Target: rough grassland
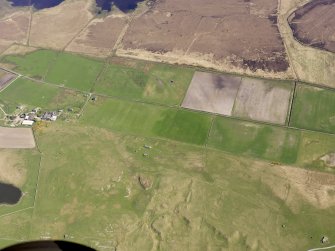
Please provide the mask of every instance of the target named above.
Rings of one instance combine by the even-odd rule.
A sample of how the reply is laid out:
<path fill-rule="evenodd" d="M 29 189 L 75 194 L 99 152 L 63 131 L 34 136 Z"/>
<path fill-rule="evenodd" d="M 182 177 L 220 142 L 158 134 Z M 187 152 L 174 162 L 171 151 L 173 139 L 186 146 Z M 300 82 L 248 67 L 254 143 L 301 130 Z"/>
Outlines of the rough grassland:
<path fill-rule="evenodd" d="M 96 60 L 76 55 L 66 53 L 62 53 L 58 55 L 56 62 L 55 60 L 46 77 L 46 81 L 57 84 L 61 84 L 68 87 L 84 91 L 90 91 L 95 82 L 97 77 L 101 71 L 103 66 L 103 62 Z"/>
<path fill-rule="evenodd" d="M 176 105 L 180 104 L 193 75 L 194 71 L 184 67 L 178 67 L 160 64 L 155 65 L 143 63 L 134 67 L 124 66 L 113 64 L 109 65 L 107 70 L 102 75 L 94 89 L 95 92 L 112 96 L 153 102 L 170 105 Z"/>
<path fill-rule="evenodd" d="M 217 117 L 214 122 L 209 140 L 209 146 L 239 155 L 243 155 L 255 157 L 288 164 L 291 164 L 296 162 L 299 147 L 300 133 L 299 131 L 277 127 L 234 120 L 226 118 Z"/>
<path fill-rule="evenodd" d="M 335 92 L 333 91 L 312 87 L 304 85 L 298 85 L 296 95 L 293 106 L 291 121 L 291 126 L 308 129 L 332 133 L 335 133 Z"/>
<path fill-rule="evenodd" d="M 8 64 L 12 64 L 16 66 L 14 70 L 22 74 L 33 77 L 38 79 L 42 79 L 45 75 L 53 60 L 57 57 L 57 53 L 55 51 L 47 50 L 39 50 L 23 55 L 11 55 L 5 56 L 1 61 Z"/>
<path fill-rule="evenodd" d="M 326 163 L 321 159 L 326 155 L 331 153 L 335 153 L 335 136 L 313 132 L 304 131 L 302 134 L 299 153 L 298 164 L 307 168 L 310 168 L 332 172 L 335 172 L 335 166 L 331 168 L 331 167 L 326 165 Z"/>
<path fill-rule="evenodd" d="M 16 105 L 24 105 L 32 108 L 39 107 L 43 109 L 61 109 L 72 108 L 75 110 L 79 110 L 85 102 L 85 98 L 82 94 L 75 91 L 65 89 L 50 85 L 37 83 L 30 80 L 24 78 L 20 78 L 13 83 L 0 94 L 0 103 L 4 103 L 9 111 L 13 111 Z"/>
<path fill-rule="evenodd" d="M 116 134 L 96 127 L 83 127 L 78 124 L 61 123 L 57 122 L 36 134 L 42 153 L 42 160 L 37 198 L 30 225 L 30 211 L 13 214 L 19 217 L 5 217 L 0 219 L 3 238 L 37 239 L 44 238 L 61 239 L 66 238 L 89 245 L 99 250 L 108 250 L 116 246 L 123 250 L 134 250 L 134 246 L 142 250 L 160 249 L 165 250 L 210 250 L 221 248 L 236 250 L 258 249 L 269 250 L 303 250 L 320 245 L 319 240 L 325 234 L 331 239 L 335 238 L 333 229 L 334 223 L 334 200 L 320 211 L 317 196 L 330 188 L 320 184 L 317 191 L 310 188 L 315 185 L 319 174 L 289 167 L 275 166 L 243 157 L 238 157 L 210 150 L 206 151 L 199 147 L 161 140 Z M 139 179 L 147 180 L 145 189 Z M 299 184 L 306 184 L 305 189 L 299 190 Z M 309 175 L 309 182 L 303 179 L 305 173 Z M 152 149 L 144 149 L 145 144 L 152 146 Z M 150 152 L 148 157 L 143 156 L 143 152 Z M 309 194 L 316 197 L 310 201 Z"/>
<path fill-rule="evenodd" d="M 39 167 L 40 155 L 37 150 L 27 150 L 5 149 L 0 149 L 0 156 L 1 170 L 0 181 L 1 181 L 17 185 L 23 192 L 23 196 L 18 204 L 14 205 L 0 205 L 0 216 L 9 213 L 29 207 L 33 206 L 36 188 L 36 185 Z M 9 165 L 6 169 L 7 162 L 12 163 L 11 169 Z M 0 230 L 0 239 L 5 232 Z M 5 158 L 10 154 L 10 159 Z M 6 163 L 2 162 L 6 160 Z"/>
<path fill-rule="evenodd" d="M 129 102 L 112 99 L 104 99 L 100 98 L 97 102 L 89 102 L 81 119 L 82 123 L 122 132 L 147 136 L 156 136 L 184 142 L 197 144 L 201 145 L 204 144 L 210 127 L 210 116 L 208 115 L 188 111 L 162 107 L 133 102 Z"/>

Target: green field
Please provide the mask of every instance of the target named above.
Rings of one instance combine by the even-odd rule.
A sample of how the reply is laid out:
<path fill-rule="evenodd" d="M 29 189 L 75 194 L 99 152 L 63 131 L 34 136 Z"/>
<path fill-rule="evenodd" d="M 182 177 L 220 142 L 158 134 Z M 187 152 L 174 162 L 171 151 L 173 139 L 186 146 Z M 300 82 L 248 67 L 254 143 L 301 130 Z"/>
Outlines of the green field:
<path fill-rule="evenodd" d="M 184 67 L 178 67 L 160 64 L 154 65 L 142 63 L 132 67 L 122 65 L 110 64 L 105 72 L 101 76 L 94 89 L 95 92 L 111 96 L 152 102 L 170 105 L 179 105 L 183 98 L 187 88 L 192 78 L 194 71 Z"/>
<path fill-rule="evenodd" d="M 51 85 L 43 84 L 39 83 L 23 78 L 19 78 L 7 88 L 0 93 L 0 103 L 4 104 L 5 109 L 10 113 L 14 112 L 17 105 L 23 105 L 29 108 L 34 108 L 39 107 L 43 109 L 50 109 L 54 110 L 61 109 L 72 108 L 75 110 L 79 110 L 84 103 L 86 98 L 82 94 L 72 90 L 68 90 Z"/>
<path fill-rule="evenodd" d="M 201 145 L 205 143 L 210 125 L 211 116 L 194 112 L 163 107 L 134 102 L 130 102 L 114 99 L 101 98 L 95 102 L 91 101 L 87 106 L 81 121 L 84 124 L 96 126 L 121 132 L 146 136 L 155 136 L 190 143 Z"/>
<path fill-rule="evenodd" d="M 53 62 L 57 56 L 57 52 L 49 50 L 39 50 L 32 52 L 25 55 L 10 55 L 3 58 L 2 62 L 15 65 L 14 70 L 24 75 L 36 78 L 36 79 L 40 79 L 44 78 L 50 66 Z"/>
<path fill-rule="evenodd" d="M 284 128 L 241 121 L 221 117 L 217 117 L 214 122 L 209 141 L 209 146 L 239 155 L 244 155 L 288 164 L 292 164 L 296 162 L 299 147 L 300 135 L 299 131 Z"/>
<path fill-rule="evenodd" d="M 335 153 L 335 135 L 251 122 L 192 111 L 173 106 L 180 104 L 194 71 L 186 68 L 118 58 L 112 58 L 103 72 L 103 62 L 66 53 L 58 53 L 41 50 L 22 56 L 5 57 L 6 61 L 12 60 L 23 73 L 41 78 L 46 74 L 46 80 L 56 84 L 63 84 L 79 91 L 48 84 L 43 84 L 21 77 L 0 93 L 0 106 L 8 113 L 14 112 L 18 104 L 30 109 L 37 107 L 53 110 L 73 108 L 77 115 L 56 121 L 35 124 L 33 130 L 38 148 L 29 150 L 0 150 L 0 182 L 11 183 L 22 189 L 24 195 L 18 204 L 12 206 L 0 205 L 0 248 L 16 242 L 30 240 L 53 239 L 68 240 L 85 244 L 99 250 L 255 250 L 293 251 L 333 245 L 335 238 L 335 165 L 329 164 L 325 158 Z M 292 115 L 292 125 L 303 128 L 311 122 L 312 129 L 333 131 L 331 120 L 335 103 L 333 93 L 299 85 Z M 319 242 L 324 235 L 331 241 L 324 245 Z M 30 63 L 42 58 L 46 64 L 35 65 Z M 89 96 L 80 91 L 96 92 L 101 94 Z"/>
<path fill-rule="evenodd" d="M 335 223 L 334 208 L 329 206 L 321 209 L 317 206 L 318 198 L 309 200 L 307 196 L 316 192 L 312 190 L 315 180 L 306 181 L 306 187 L 302 190 L 295 186 L 305 184 L 303 180 L 285 175 L 298 172 L 317 178 L 317 174 L 290 167 L 273 166 L 264 162 L 211 150 L 203 151 L 202 147 L 162 140 L 114 133 L 105 129 L 60 121 L 35 132 L 42 155 L 38 192 L 33 210 L 20 211 L 8 216 L 0 216 L 0 247 L 19 240 L 48 238 L 57 239 L 67 239 L 94 247 L 98 250 L 108 250 L 112 247 L 117 247 L 123 250 L 133 250 L 134 246 L 143 250 L 157 249 L 159 244 L 160 250 L 213 250 L 221 248 L 236 250 L 260 249 L 269 250 L 305 250 L 312 247 L 317 247 L 322 236 L 326 235 L 331 239 L 335 238 L 333 227 Z M 148 182 L 145 190 L 139 181 L 139 177 Z M 283 189 L 290 186 L 290 192 L 288 197 Z M 321 195 L 326 187 L 318 186 Z M 143 145 L 150 145 L 153 149 L 145 149 Z M 146 152 L 150 153 L 147 158 L 142 155 Z"/>
<path fill-rule="evenodd" d="M 332 133 L 335 133 L 335 91 L 306 86 L 307 85 L 298 84 L 294 101 L 290 125 L 295 127 L 314 130 Z"/>
<path fill-rule="evenodd" d="M 56 62 L 55 60 L 46 77 L 46 81 L 57 84 L 76 89 L 83 91 L 90 91 L 103 67 L 103 63 L 104 62 L 76 55 L 66 53 L 62 53 L 58 55 Z"/>

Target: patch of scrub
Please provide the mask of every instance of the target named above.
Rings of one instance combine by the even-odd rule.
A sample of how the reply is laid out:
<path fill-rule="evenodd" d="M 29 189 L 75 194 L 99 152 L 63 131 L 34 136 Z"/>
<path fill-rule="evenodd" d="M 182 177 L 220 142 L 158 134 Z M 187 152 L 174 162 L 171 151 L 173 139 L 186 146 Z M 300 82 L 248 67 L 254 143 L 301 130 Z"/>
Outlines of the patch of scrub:
<path fill-rule="evenodd" d="M 320 158 L 320 160 L 322 160 L 327 166 L 331 167 L 335 167 L 335 153 L 333 152 L 334 153 L 330 153 L 325 155 Z"/>

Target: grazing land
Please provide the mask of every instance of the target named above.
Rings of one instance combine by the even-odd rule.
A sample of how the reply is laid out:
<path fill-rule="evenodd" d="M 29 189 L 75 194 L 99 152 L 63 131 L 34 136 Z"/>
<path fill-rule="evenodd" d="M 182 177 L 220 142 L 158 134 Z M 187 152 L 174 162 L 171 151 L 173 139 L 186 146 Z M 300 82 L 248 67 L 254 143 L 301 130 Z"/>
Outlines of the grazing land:
<path fill-rule="evenodd" d="M 335 19 L 335 2 L 332 0 L 314 0 L 309 2 L 292 13 L 292 14 L 289 18 L 289 24 L 293 31 L 293 34 L 297 40 L 309 46 L 315 47 L 333 52 L 335 52 L 335 25 L 334 27 Z"/>
<path fill-rule="evenodd" d="M 132 250 L 136 247 L 145 250 L 214 250 L 218 249 L 241 250 L 304 250 L 320 246 L 320 239 L 325 235 L 333 242 L 335 235 L 333 230 L 335 209 L 335 135 L 290 128 L 285 125 L 292 95 L 293 83 L 289 81 L 256 80 L 247 77 L 201 73 L 189 68 L 121 58 L 113 56 L 104 61 L 68 53 L 39 50 L 23 55 L 5 55 L 1 60 L 23 75 L 0 93 L 0 107 L 10 118 L 18 109 L 66 110 L 75 116 L 61 116 L 54 122 L 38 122 L 32 127 L 37 149 L 0 149 L 0 182 L 13 184 L 22 190 L 23 196 L 17 205 L 12 206 L 0 205 L 0 248 L 16 242 L 36 239 L 64 239 L 88 245 L 98 250 Z M 210 97 L 199 95 L 200 111 L 209 102 L 224 115 L 231 115 L 232 119 L 179 107 L 184 96 L 192 98 L 192 105 L 196 106 L 197 95 L 203 92 Z M 317 97 L 331 104 L 330 91 L 322 89 L 325 94 Z M 298 83 L 292 116 L 301 97 Z M 300 102 L 313 106 L 313 94 Z M 264 124 L 245 120 L 259 120 L 283 125 Z M 329 117 L 331 113 L 317 116 Z M 27 76 L 39 79 L 35 81 Z M 220 105 L 223 99 L 225 106 Z"/>
<path fill-rule="evenodd" d="M 202 72 L 196 72 L 194 75 L 184 100 L 182 104 L 183 107 L 192 109 L 225 115 L 231 115 L 237 94 L 239 88 L 241 84 L 241 77 L 224 75 L 213 74 Z"/>
<path fill-rule="evenodd" d="M 307 86 L 303 84 L 298 84 L 296 92 L 296 96 L 294 100 L 292 113 L 291 120 L 291 125 L 296 127 L 315 130 L 324 132 L 335 133 L 335 91 L 323 89 Z"/>
<path fill-rule="evenodd" d="M 135 246 L 146 250 L 159 247 L 163 249 L 205 250 L 223 247 L 235 249 L 262 248 L 266 250 L 306 250 L 310 247 L 318 246 L 320 236 L 326 235 L 331 239 L 335 238 L 333 230 L 335 201 L 331 194 L 335 181 L 331 176 L 327 178 L 327 183 L 322 183 L 323 173 L 279 165 L 274 166 L 265 162 L 212 150 L 205 151 L 201 148 L 191 145 L 150 138 L 120 134 L 94 126 L 84 126 L 60 122 L 49 126 L 36 134 L 42 156 L 39 183 L 34 209 L 20 212 L 0 218 L 0 229 L 6 227 L 6 231 L 0 231 L 0 239 L 32 239 L 47 238 L 58 239 L 69 238 L 73 241 L 84 243 L 99 250 L 108 250 L 111 246 L 129 250 Z M 145 144 L 152 146 L 152 149 L 144 149 Z M 149 157 L 142 157 L 145 152 L 150 152 Z M 1 245 L 8 245 L 8 241 L 0 241 Z"/>
<path fill-rule="evenodd" d="M 300 138 L 300 133 L 298 130 L 294 130 L 266 125 L 257 124 L 225 118 L 221 118 L 217 117 L 214 122 L 209 141 L 209 146 L 239 155 L 242 155 L 271 160 L 271 161 L 289 164 L 293 164 L 296 162 L 298 154 Z"/>
<path fill-rule="evenodd" d="M 98 125 L 103 128 L 110 129 L 131 134 L 153 137 L 155 136 L 190 143 L 201 145 L 205 143 L 210 125 L 210 120 L 211 116 L 188 111 L 151 105 L 135 102 L 131 102 L 114 99 L 107 99 L 99 98 L 97 102 L 90 101 L 87 106 L 81 120 L 82 124 L 93 125 Z"/>
<path fill-rule="evenodd" d="M 43 79 L 49 68 L 51 64 L 55 59 L 57 57 L 57 53 L 55 51 L 47 50 L 36 50 L 38 51 L 31 52 L 24 55 L 7 55 L 2 58 L 1 62 L 7 65 L 12 65 L 12 69 L 22 74 L 39 79 Z"/>
<path fill-rule="evenodd" d="M 61 53 L 53 63 L 48 72 L 45 79 L 49 82 L 62 85 L 83 91 L 90 91 L 94 84 L 99 74 L 102 70 L 103 62 L 96 60 L 80 56 L 70 54 L 66 53 Z"/>
<path fill-rule="evenodd" d="M 86 99 L 83 94 L 78 92 L 66 89 L 61 88 L 51 85 L 43 84 L 36 82 L 23 78 L 19 78 L 7 88 L 0 93 L 0 103 L 7 104 L 9 112 L 17 106 L 21 106 L 26 107 L 32 109 L 37 107 L 45 109 L 56 110 L 72 108 L 75 111 L 79 111 L 84 103 Z"/>
<path fill-rule="evenodd" d="M 158 64 L 146 63 L 139 61 L 138 64 L 131 66 L 114 64 L 114 63 L 108 65 L 107 69 L 100 77 L 93 90 L 97 93 L 123 98 L 127 98 L 135 100 L 140 100 L 170 105 L 178 105 L 180 104 L 193 75 L 194 71 L 191 69 L 184 67 L 178 67 L 162 64 Z"/>
<path fill-rule="evenodd" d="M 0 127 L 0 148 L 16 148 L 20 149 L 25 148 L 34 148 L 35 146 L 35 140 L 31 129 L 25 128 L 8 128 Z"/>
<path fill-rule="evenodd" d="M 247 78 L 243 78 L 238 92 L 233 111 L 233 115 L 238 117 L 261 121 L 280 124 L 284 125 L 286 121 L 291 99 L 291 93 L 293 89 L 293 83 L 289 82 L 273 81 Z"/>

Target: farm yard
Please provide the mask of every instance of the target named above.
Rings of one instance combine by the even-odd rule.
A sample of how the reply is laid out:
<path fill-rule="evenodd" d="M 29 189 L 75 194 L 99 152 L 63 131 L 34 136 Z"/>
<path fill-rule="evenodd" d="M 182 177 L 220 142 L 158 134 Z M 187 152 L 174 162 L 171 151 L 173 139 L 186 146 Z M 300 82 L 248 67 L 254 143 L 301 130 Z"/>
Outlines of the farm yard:
<path fill-rule="evenodd" d="M 332 97 L 331 91 L 324 89 L 317 92 L 309 85 L 285 81 L 278 81 L 217 73 L 206 73 L 192 68 L 113 57 L 105 61 L 64 52 L 38 50 L 22 55 L 3 56 L 0 63 L 12 65 L 12 70 L 22 75 L 0 93 L 0 107 L 8 114 L 17 113 L 17 106 L 29 110 L 39 107 L 43 110 L 64 110 L 65 116 L 53 123 L 36 123 L 32 128 L 37 148 L 27 149 L 0 149 L 0 181 L 13 184 L 22 190 L 23 196 L 15 206 L 0 205 L 0 248 L 18 241 L 34 239 L 64 239 L 82 243 L 100 250 L 108 250 L 116 247 L 127 251 L 134 246 L 144 249 L 182 249 L 205 250 L 225 247 L 229 249 L 301 250 L 320 245 L 320 238 L 325 236 L 334 241 L 335 185 L 333 156 L 335 147 L 335 132 L 330 124 L 323 124 L 329 134 L 322 134 L 316 118 L 314 128 L 305 128 L 304 120 L 296 117 L 301 109 L 314 99 L 325 99 L 319 106 L 325 114 L 308 112 L 306 120 L 318 114 L 321 123 L 331 116 L 333 110 L 322 108 Z"/>

